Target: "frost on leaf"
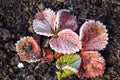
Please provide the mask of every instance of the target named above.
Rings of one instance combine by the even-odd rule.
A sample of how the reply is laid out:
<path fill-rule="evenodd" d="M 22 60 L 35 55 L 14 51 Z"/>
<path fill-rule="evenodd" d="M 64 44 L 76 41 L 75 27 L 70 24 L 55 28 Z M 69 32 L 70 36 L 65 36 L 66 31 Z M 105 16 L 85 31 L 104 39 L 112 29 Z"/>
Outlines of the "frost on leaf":
<path fill-rule="evenodd" d="M 101 53 L 99 53 L 96 51 L 84 51 L 86 52 L 82 52 L 80 53 L 82 58 L 82 63 L 80 67 L 80 69 L 83 69 L 84 70 L 83 74 L 82 72 L 78 72 L 77 75 L 80 76 L 90 78 L 94 78 L 103 74 L 104 72 L 105 66 L 105 62 L 103 58 L 100 54 Z"/>
<path fill-rule="evenodd" d="M 43 21 L 45 22 L 35 19 L 33 22 L 33 28 L 36 33 L 41 35 L 48 36 L 48 37 L 53 35 L 52 32 L 52 31 L 49 24 L 48 25 L 47 21 Z"/>
<path fill-rule="evenodd" d="M 77 28 L 77 23 L 76 18 L 75 16 L 71 14 L 69 10 L 63 9 L 57 12 L 57 14 L 52 10 L 48 8 L 48 9 L 43 10 L 37 13 L 36 16 L 36 17 L 33 21 L 33 28 L 36 33 L 42 35 L 47 36 L 49 36 L 47 37 L 52 36 L 59 32 L 59 31 L 68 28 L 66 29 L 76 30 Z"/>
<path fill-rule="evenodd" d="M 37 13 L 36 16 L 36 17 L 33 21 L 33 28 L 36 33 L 41 35 L 48 36 L 52 36 L 52 30 L 56 29 L 55 28 L 54 24 L 55 20 L 56 17 L 55 12 L 48 8 L 48 9 L 43 10 Z"/>
<path fill-rule="evenodd" d="M 70 29 L 74 31 L 78 28 L 76 18 L 76 16 L 72 15 L 70 12 L 70 10 L 63 9 L 57 12 L 57 16 L 56 19 L 58 20 L 56 20 L 58 24 L 58 26 L 61 30 L 64 29 Z"/>
<path fill-rule="evenodd" d="M 80 48 L 81 50 L 81 43 L 77 34 L 71 30 L 70 29 L 66 29 L 61 31 L 60 31 L 57 36 L 55 36 L 51 38 L 49 44 L 50 42 L 50 47 L 54 50 L 59 53 L 67 54 L 74 53 L 79 51 Z"/>
<path fill-rule="evenodd" d="M 57 73 L 58 80 L 62 80 L 60 79 L 65 78 L 69 76 L 78 72 L 78 69 L 81 62 L 81 59 L 79 55 L 75 54 L 67 54 L 61 57 L 57 60 L 56 67 L 60 70 L 62 71 L 58 72 Z"/>
<path fill-rule="evenodd" d="M 106 26 L 101 23 L 98 21 L 95 22 L 94 20 L 89 20 L 91 21 L 86 21 L 82 26 L 80 30 L 80 39 L 82 42 L 82 46 L 83 50 L 88 51 L 96 51 L 101 50 L 106 47 L 107 43 L 108 44 L 107 40 L 108 42 L 108 34 L 107 33 Z"/>
<path fill-rule="evenodd" d="M 18 41 L 17 41 L 16 45 L 16 49 L 17 53 L 19 56 L 21 60 L 21 61 L 25 61 L 30 63 L 31 62 L 35 62 L 40 60 L 41 56 L 41 51 L 37 43 L 34 39 L 33 37 L 24 37 L 22 38 Z"/>

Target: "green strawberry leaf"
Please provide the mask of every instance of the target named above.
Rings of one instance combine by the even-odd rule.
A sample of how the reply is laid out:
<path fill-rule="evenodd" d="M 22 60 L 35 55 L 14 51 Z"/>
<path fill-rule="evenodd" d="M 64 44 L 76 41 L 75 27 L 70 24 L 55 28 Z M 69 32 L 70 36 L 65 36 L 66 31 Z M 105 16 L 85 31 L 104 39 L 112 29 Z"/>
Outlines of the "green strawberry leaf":
<path fill-rule="evenodd" d="M 81 58 L 79 55 L 75 54 L 68 54 L 61 56 L 57 61 L 56 66 L 60 71 L 61 72 L 56 72 L 58 80 L 62 80 L 60 79 L 65 78 L 69 76 L 78 72 L 78 70 L 79 66 L 80 68 Z"/>
<path fill-rule="evenodd" d="M 79 71 L 74 68 L 67 66 L 65 66 L 61 72 L 56 72 L 58 80 L 62 80 L 62 78 L 65 78 L 71 75 L 77 73 L 75 72 Z"/>
<path fill-rule="evenodd" d="M 58 69 L 60 69 L 64 67 L 64 66 L 68 66 L 78 69 L 80 65 L 81 61 L 81 59 L 79 55 L 75 54 L 67 54 L 63 56 L 58 59 L 57 64 L 58 65 L 56 65 Z"/>

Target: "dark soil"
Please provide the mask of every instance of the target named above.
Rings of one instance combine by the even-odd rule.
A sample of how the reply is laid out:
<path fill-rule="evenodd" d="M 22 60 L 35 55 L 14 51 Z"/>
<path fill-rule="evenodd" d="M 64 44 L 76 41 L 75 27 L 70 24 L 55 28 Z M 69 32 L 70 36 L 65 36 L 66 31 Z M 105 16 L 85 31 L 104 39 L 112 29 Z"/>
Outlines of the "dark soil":
<path fill-rule="evenodd" d="M 25 67 L 20 69 L 17 66 L 18 63 L 21 62 L 18 56 L 15 51 L 15 45 L 14 45 L 21 37 L 26 36 L 32 36 L 38 41 L 39 45 L 43 45 L 42 41 L 46 38 L 38 35 L 33 32 L 32 25 L 32 21 L 34 18 L 35 13 L 39 11 L 39 9 L 44 8 L 51 8 L 56 11 L 61 9 L 64 8 L 69 8 L 73 6 L 73 13 L 77 16 L 78 24 L 80 27 L 82 25 L 85 20 L 83 19 L 90 19 L 99 20 L 104 23 L 107 27 L 109 35 L 109 43 L 105 49 L 101 51 L 100 52 L 104 58 L 106 62 L 106 67 L 105 71 L 103 75 L 94 79 L 89 79 L 91 80 L 120 80 L 120 1 L 118 0 L 73 0 L 72 4 L 70 4 L 69 0 L 65 0 L 65 2 L 58 2 L 55 0 L 0 0 L 0 80 L 57 80 L 55 71 L 56 72 L 57 70 L 54 63 L 49 64 L 45 64 L 40 70 L 35 70 L 35 68 L 38 63 L 31 63 L 31 64 L 24 62 L 23 63 Z M 76 78 L 78 77 L 74 75 L 69 77 L 65 80 L 89 80 L 85 78 Z"/>

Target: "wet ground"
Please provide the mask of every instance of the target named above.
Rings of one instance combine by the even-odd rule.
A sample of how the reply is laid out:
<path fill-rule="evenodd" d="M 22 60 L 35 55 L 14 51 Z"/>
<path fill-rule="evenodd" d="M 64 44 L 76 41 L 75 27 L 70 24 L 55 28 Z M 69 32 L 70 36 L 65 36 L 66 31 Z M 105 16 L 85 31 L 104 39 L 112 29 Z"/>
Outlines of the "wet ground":
<path fill-rule="evenodd" d="M 86 19 L 91 19 L 98 20 L 104 23 L 107 27 L 109 35 L 109 43 L 105 49 L 101 51 L 100 52 L 104 58 L 106 62 L 106 67 L 105 71 L 103 75 L 94 79 L 90 79 L 90 80 L 120 80 L 120 1 L 118 0 L 73 0 L 72 4 L 67 0 L 63 3 L 62 2 L 58 2 L 55 0 L 0 0 L 0 80 L 57 80 L 55 71 L 56 72 L 57 70 L 54 63 L 49 63 L 43 66 L 40 70 L 36 69 L 35 71 L 35 68 L 38 63 L 34 63 L 28 64 L 30 63 L 23 62 L 24 66 L 24 68 L 19 69 L 17 66 L 18 63 L 21 62 L 18 56 L 15 51 L 15 45 L 14 45 L 21 37 L 26 36 L 32 36 L 36 39 L 39 44 L 40 45 L 44 46 L 45 45 L 44 40 L 46 37 L 40 36 L 34 33 L 32 27 L 32 21 L 34 18 L 35 13 L 39 11 L 39 9 L 46 8 L 51 8 L 56 11 L 64 8 L 68 8 L 67 9 L 72 7 L 73 11 L 73 12 L 77 17 L 78 25 L 81 26 L 85 20 Z M 78 77 L 74 75 L 64 80 L 89 80 L 89 79 L 83 78 L 76 78 Z"/>

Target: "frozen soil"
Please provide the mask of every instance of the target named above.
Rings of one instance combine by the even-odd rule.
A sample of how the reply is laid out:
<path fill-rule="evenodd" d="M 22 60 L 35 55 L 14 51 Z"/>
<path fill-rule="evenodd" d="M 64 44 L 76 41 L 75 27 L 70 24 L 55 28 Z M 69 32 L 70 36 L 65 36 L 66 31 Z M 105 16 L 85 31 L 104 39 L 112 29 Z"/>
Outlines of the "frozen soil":
<path fill-rule="evenodd" d="M 18 63 L 21 62 L 18 55 L 16 54 L 15 49 L 15 45 L 14 45 L 21 37 L 26 36 L 33 36 L 41 46 L 44 46 L 46 37 L 40 36 L 34 33 L 32 27 L 32 21 L 34 18 L 35 13 L 39 11 L 39 9 L 46 8 L 51 8 L 56 11 L 57 11 L 63 8 L 73 8 L 73 12 L 77 17 L 77 19 L 79 27 L 82 25 L 85 20 L 85 19 L 89 19 L 98 20 L 104 23 L 107 27 L 109 35 L 109 43 L 105 49 L 101 51 L 100 52 L 104 58 L 106 62 L 106 67 L 105 71 L 103 75 L 94 79 L 79 78 L 75 75 L 69 77 L 64 80 L 120 80 L 120 1 L 118 0 L 73 0 L 72 4 L 70 4 L 69 0 L 65 0 L 65 2 L 58 2 L 55 0 L 0 0 L 0 80 L 57 80 L 55 71 L 56 72 L 57 70 L 54 63 L 50 63 L 46 64 L 40 69 L 35 69 L 38 63 L 39 62 L 35 63 L 28 64 L 30 63 L 23 62 L 24 66 L 24 68 L 19 69 L 17 66 Z"/>

